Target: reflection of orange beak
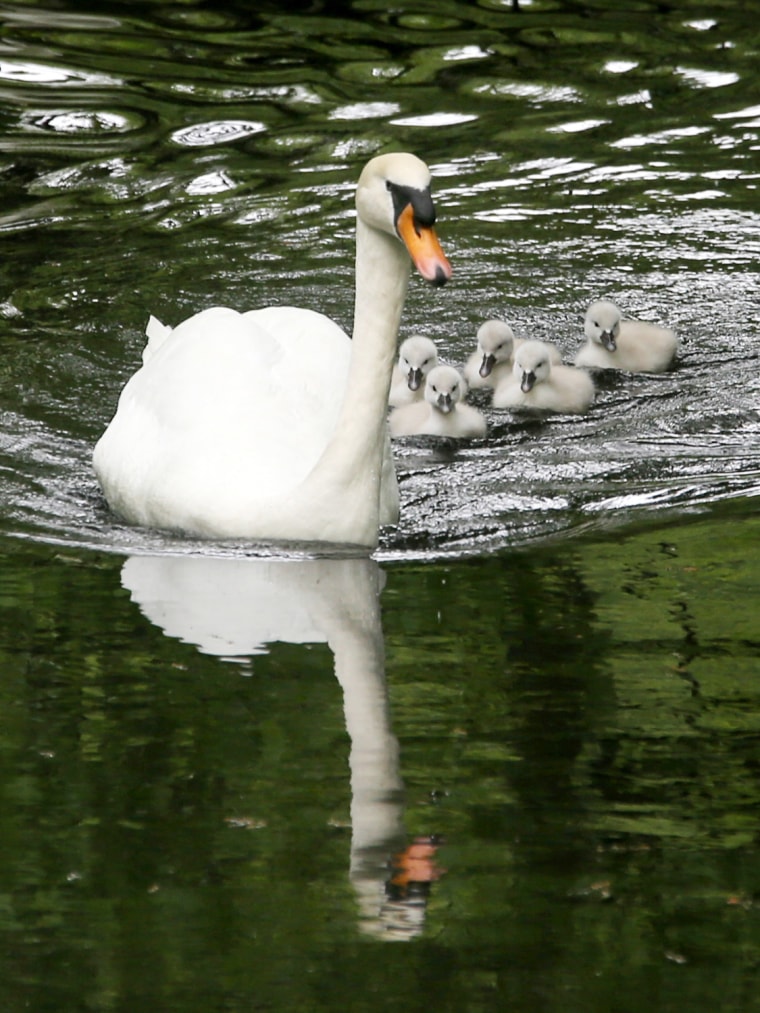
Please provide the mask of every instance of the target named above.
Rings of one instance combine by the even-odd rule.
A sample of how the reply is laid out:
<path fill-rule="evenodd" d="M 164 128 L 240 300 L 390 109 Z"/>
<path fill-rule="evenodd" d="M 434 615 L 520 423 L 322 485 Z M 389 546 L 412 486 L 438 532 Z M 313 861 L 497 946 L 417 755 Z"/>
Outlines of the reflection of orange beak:
<path fill-rule="evenodd" d="M 441 285 L 450 279 L 452 272 L 451 266 L 442 249 L 434 229 L 426 226 L 420 226 L 414 222 L 414 208 L 409 203 L 397 218 L 397 229 L 417 269 L 424 279 L 436 285 Z"/>
<path fill-rule="evenodd" d="M 402 852 L 394 857 L 393 863 L 394 869 L 394 874 L 391 881 L 397 887 L 405 888 L 415 883 L 425 883 L 434 882 L 446 872 L 436 864 L 435 859 L 437 848 L 429 839 L 419 837 Z"/>

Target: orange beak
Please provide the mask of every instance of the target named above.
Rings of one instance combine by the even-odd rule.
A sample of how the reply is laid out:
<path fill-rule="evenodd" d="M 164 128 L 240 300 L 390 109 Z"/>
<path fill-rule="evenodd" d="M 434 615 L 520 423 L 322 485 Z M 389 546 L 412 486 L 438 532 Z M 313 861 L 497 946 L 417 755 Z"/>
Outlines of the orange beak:
<path fill-rule="evenodd" d="M 419 226 L 414 220 L 414 209 L 409 203 L 397 218 L 397 230 L 409 253 L 417 269 L 424 279 L 436 285 L 442 285 L 451 278 L 452 268 L 442 249 L 434 229 L 430 227 Z"/>

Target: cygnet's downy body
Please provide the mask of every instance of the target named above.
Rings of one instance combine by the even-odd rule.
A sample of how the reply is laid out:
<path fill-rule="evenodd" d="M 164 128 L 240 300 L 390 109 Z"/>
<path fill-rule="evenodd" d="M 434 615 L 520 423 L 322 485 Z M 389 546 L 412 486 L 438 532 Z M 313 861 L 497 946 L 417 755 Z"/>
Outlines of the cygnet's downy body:
<path fill-rule="evenodd" d="M 538 341 L 525 341 L 516 352 L 512 376 L 497 387 L 493 396 L 493 408 L 528 409 L 559 413 L 581 414 L 586 411 L 593 401 L 595 393 L 593 382 L 587 373 L 574 367 L 552 363 L 550 352 L 545 343 Z"/>
<path fill-rule="evenodd" d="M 469 357 L 464 368 L 464 375 L 471 388 L 493 388 L 500 380 L 511 374 L 514 347 L 518 342 L 509 324 L 499 319 L 489 319 L 481 325 L 477 333 L 477 348 Z"/>
<path fill-rule="evenodd" d="M 575 365 L 592 368 L 658 373 L 663 372 L 670 367 L 677 351 L 677 338 L 672 330 L 642 321 L 623 318 L 620 309 L 611 301 L 604 300 L 593 303 L 588 309 L 584 324 L 585 343 L 581 347 L 575 357 Z"/>
<path fill-rule="evenodd" d="M 457 368 L 446 365 L 440 365 L 433 368 L 427 376 L 423 401 L 396 408 L 391 413 L 389 421 L 391 435 L 396 437 L 419 435 L 428 435 L 455 438 L 478 438 L 486 435 L 487 425 L 484 416 L 473 406 L 465 404 L 463 400 L 467 390 L 466 382 Z"/>
<path fill-rule="evenodd" d="M 464 375 L 471 388 L 495 388 L 504 380 L 511 376 L 515 353 L 525 339 L 516 338 L 509 324 L 499 319 L 489 319 L 480 326 L 477 333 L 477 348 L 469 357 L 464 368 Z M 561 354 L 555 345 L 547 343 L 551 356 L 552 362 L 561 363 Z"/>
<path fill-rule="evenodd" d="M 400 344 L 398 360 L 393 369 L 389 399 L 390 406 L 395 407 L 423 400 L 426 375 L 437 363 L 437 350 L 433 340 L 423 335 L 417 334 L 408 338 Z"/>

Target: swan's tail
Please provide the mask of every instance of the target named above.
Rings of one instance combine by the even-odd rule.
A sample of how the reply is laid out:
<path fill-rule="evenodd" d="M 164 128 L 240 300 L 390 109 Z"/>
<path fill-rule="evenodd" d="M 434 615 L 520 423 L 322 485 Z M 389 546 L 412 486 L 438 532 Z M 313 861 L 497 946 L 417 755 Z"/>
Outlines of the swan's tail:
<path fill-rule="evenodd" d="M 146 334 L 148 341 L 143 350 L 142 356 L 143 364 L 146 364 L 152 357 L 171 333 L 173 328 L 163 324 L 151 314 L 146 329 Z"/>

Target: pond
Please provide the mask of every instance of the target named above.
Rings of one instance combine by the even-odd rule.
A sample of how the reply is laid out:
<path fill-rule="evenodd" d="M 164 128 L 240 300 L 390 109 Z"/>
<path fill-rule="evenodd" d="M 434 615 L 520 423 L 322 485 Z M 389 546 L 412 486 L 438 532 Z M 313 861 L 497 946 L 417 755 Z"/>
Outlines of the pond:
<path fill-rule="evenodd" d="M 0 229 L 5 250 L 0 297 L 0 593 L 2 852 L 0 919 L 3 1008 L 45 1010 L 387 1010 L 754 1010 L 760 969 L 760 661 L 758 628 L 760 435 L 756 272 L 759 123 L 756 19 L 741 5 L 557 0 L 332 4 L 132 3 L 5 3 L 0 16 Z M 446 361 L 462 365 L 485 318 L 506 318 L 519 336 L 553 340 L 570 362 L 591 300 L 611 297 L 629 314 L 674 328 L 681 342 L 674 368 L 662 374 L 597 373 L 597 398 L 587 415 L 524 419 L 473 393 L 489 424 L 485 440 L 394 440 L 403 514 L 370 558 L 273 545 L 208 542 L 127 526 L 108 512 L 91 471 L 91 452 L 140 356 L 149 312 L 171 325 L 203 306 L 292 303 L 326 311 L 350 332 L 353 282 L 353 187 L 366 159 L 388 149 L 416 151 L 432 168 L 439 234 L 455 273 L 440 291 L 412 279 L 400 334 L 428 333 Z"/>

